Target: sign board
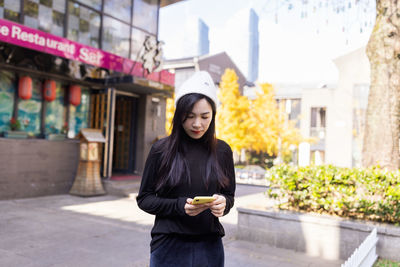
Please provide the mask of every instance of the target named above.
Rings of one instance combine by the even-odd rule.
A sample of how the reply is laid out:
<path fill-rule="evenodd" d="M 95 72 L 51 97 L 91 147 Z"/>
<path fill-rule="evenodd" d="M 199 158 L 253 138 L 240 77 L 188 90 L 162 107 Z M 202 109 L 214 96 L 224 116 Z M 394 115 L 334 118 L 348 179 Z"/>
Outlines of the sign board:
<path fill-rule="evenodd" d="M 140 77 L 144 77 L 144 72 L 142 63 L 118 56 L 99 49 L 88 46 L 54 35 L 47 33 L 22 25 L 6 20 L 0 18 L 0 41 L 50 54 L 61 57 L 82 62 L 91 65 L 124 73 L 130 75 Z M 172 86 L 174 86 L 174 75 L 166 70 L 162 70 L 156 74 L 152 73 L 144 78 L 155 81 Z"/>

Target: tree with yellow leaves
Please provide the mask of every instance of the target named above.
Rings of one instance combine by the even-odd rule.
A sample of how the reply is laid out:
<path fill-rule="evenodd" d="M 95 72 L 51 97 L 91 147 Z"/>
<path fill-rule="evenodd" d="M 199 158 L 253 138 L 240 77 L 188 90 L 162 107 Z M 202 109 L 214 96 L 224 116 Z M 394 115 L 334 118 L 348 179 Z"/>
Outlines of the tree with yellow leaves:
<path fill-rule="evenodd" d="M 256 151 L 257 153 L 264 152 L 272 156 L 277 154 L 278 148 L 278 142 L 280 131 L 280 123 L 279 110 L 275 99 L 274 98 L 274 93 L 272 85 L 266 83 L 260 85 L 258 93 L 256 92 L 257 97 L 251 103 L 251 107 L 249 120 L 249 126 L 250 140 L 249 149 Z"/>
<path fill-rule="evenodd" d="M 220 102 L 220 106 L 218 108 L 216 123 L 217 137 L 224 140 L 231 146 L 232 150 L 238 152 L 243 148 L 247 148 L 249 137 L 247 132 L 249 120 L 249 112 L 250 104 L 247 97 L 241 96 L 239 90 L 238 77 L 233 69 L 227 68 L 222 76 L 218 93 L 218 98 Z"/>
<path fill-rule="evenodd" d="M 297 146 L 301 140 L 301 136 L 298 129 L 294 125 L 295 121 L 289 121 L 283 105 L 278 105 L 275 99 L 274 89 L 272 85 L 268 83 L 259 84 L 259 89 L 255 100 L 251 101 L 249 129 L 248 130 L 250 141 L 249 148 L 262 156 L 264 152 L 271 156 L 277 156 L 283 158 L 291 155 L 290 145 L 294 145 Z"/>
<path fill-rule="evenodd" d="M 175 95 L 174 94 L 172 98 L 167 98 L 166 103 L 166 120 L 165 125 L 166 135 L 170 135 L 172 128 L 172 120 L 174 115 L 175 109 L 174 101 L 175 97 Z"/>

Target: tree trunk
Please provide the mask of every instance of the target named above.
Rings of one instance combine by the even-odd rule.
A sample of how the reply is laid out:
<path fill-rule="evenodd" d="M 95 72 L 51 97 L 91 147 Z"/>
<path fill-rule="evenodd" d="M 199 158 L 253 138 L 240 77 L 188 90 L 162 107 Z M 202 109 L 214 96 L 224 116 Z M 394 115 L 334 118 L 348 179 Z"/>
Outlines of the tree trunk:
<path fill-rule="evenodd" d="M 379 165 L 390 170 L 394 170 L 399 168 L 399 126 L 400 118 L 399 114 L 400 66 L 400 1 L 396 0 L 377 0 L 377 13 L 376 22 L 367 47 L 367 54 L 370 61 L 371 69 L 371 84 L 369 94 L 363 148 L 363 166 L 368 167 L 368 166 Z"/>

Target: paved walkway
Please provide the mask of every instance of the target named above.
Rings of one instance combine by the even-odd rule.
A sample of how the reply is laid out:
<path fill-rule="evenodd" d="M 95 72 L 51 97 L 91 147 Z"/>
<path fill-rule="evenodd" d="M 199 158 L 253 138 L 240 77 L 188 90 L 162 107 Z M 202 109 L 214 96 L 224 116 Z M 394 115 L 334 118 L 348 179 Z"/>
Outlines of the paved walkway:
<path fill-rule="evenodd" d="M 48 267 L 52 266 L 81 267 L 121 266 L 138 267 L 148 266 L 149 254 L 150 231 L 154 216 L 145 213 L 138 208 L 133 194 L 130 198 L 109 195 L 85 198 L 68 195 L 51 196 L 27 199 L 9 200 L 0 201 L 0 266 L 9 267 L 19 266 L 30 267 Z M 236 208 L 231 213 L 222 219 L 227 234 L 224 240 L 227 267 L 249 266 L 253 267 L 264 266 L 339 266 L 340 262 L 330 262 L 308 256 L 288 250 L 273 248 L 267 245 L 261 245 L 235 239 L 235 233 L 237 218 Z M 253 202 L 263 198 L 263 193 L 253 193 L 245 195 L 239 188 L 235 206 L 241 206 L 248 202 Z"/>

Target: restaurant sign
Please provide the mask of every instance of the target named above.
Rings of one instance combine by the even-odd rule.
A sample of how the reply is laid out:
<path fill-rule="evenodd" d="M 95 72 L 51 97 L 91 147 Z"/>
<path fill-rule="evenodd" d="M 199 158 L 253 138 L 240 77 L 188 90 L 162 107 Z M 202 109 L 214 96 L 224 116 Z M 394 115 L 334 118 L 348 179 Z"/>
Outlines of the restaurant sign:
<path fill-rule="evenodd" d="M 118 56 L 99 49 L 88 46 L 60 37 L 34 29 L 6 20 L 0 19 L 0 41 L 24 47 L 42 52 L 69 59 L 78 61 L 99 67 L 109 69 L 138 77 L 143 77 L 150 80 L 162 83 L 167 85 L 174 86 L 174 75 L 165 70 L 159 72 L 155 72 L 145 75 L 146 71 L 144 71 L 142 63 Z"/>

